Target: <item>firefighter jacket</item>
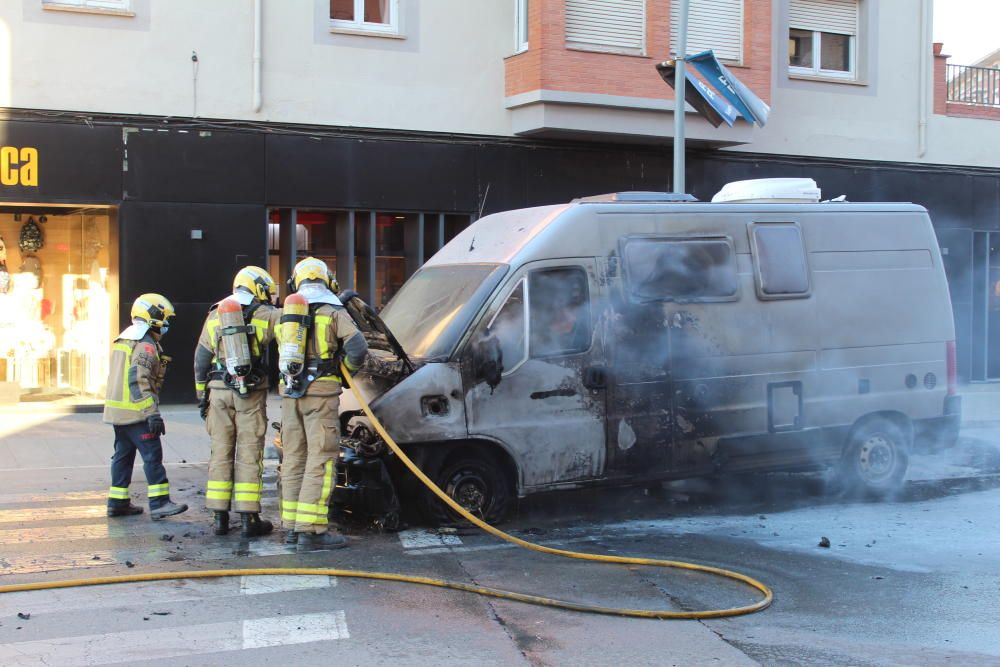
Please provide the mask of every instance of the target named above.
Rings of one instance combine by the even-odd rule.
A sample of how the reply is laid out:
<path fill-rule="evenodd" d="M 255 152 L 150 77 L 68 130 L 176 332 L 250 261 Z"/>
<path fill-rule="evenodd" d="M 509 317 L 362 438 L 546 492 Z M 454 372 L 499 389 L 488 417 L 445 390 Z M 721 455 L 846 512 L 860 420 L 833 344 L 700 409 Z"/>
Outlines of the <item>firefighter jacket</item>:
<path fill-rule="evenodd" d="M 315 303 L 310 306 L 312 325 L 307 337 L 305 367 L 302 374 L 306 375 L 312 370 L 315 374 L 315 379 L 311 381 L 305 392 L 305 396 L 338 396 L 342 391 L 339 363 L 342 359 L 348 369 L 353 372 L 363 364 L 367 353 L 367 344 L 364 338 L 343 306 L 337 306 L 327 303 Z"/>
<path fill-rule="evenodd" d="M 105 424 L 126 425 L 144 422 L 150 416 L 158 414 L 158 401 L 169 358 L 163 355 L 162 349 L 151 333 L 146 332 L 138 341 L 119 337 L 113 344 L 103 417 Z"/>
<path fill-rule="evenodd" d="M 207 387 L 211 389 L 229 389 L 223 379 L 226 372 L 219 355 L 220 339 L 220 316 L 218 310 L 219 304 L 215 304 L 210 311 L 203 326 L 194 357 L 195 390 L 199 400 Z M 269 304 L 260 304 L 255 307 L 251 305 L 242 307 L 245 324 L 252 326 L 253 333 L 248 336 L 253 368 L 259 370 L 260 382 L 254 386 L 254 390 L 265 389 L 269 386 L 267 369 L 263 368 L 263 358 L 268 346 L 275 338 L 277 325 L 281 315 L 281 309 Z"/>

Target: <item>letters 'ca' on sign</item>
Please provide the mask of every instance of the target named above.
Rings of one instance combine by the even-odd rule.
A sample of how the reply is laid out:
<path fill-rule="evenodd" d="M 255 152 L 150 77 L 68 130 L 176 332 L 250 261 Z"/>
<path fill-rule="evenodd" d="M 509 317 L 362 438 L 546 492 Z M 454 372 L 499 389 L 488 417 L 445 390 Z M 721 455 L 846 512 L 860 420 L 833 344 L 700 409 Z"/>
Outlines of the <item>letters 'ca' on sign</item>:
<path fill-rule="evenodd" d="M 39 153 L 37 148 L 28 147 L 0 146 L 0 185 L 7 186 L 19 186 L 38 187 L 38 178 Z"/>

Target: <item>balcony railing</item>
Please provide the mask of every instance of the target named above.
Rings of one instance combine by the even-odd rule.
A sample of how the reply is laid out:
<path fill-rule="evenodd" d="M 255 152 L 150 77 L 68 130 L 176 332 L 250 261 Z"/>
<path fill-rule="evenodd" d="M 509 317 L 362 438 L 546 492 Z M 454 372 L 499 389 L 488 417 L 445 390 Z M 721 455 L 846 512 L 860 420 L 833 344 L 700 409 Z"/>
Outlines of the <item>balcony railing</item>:
<path fill-rule="evenodd" d="M 992 68 L 947 64 L 946 81 L 948 102 L 991 107 L 1000 107 L 1000 68 Z"/>

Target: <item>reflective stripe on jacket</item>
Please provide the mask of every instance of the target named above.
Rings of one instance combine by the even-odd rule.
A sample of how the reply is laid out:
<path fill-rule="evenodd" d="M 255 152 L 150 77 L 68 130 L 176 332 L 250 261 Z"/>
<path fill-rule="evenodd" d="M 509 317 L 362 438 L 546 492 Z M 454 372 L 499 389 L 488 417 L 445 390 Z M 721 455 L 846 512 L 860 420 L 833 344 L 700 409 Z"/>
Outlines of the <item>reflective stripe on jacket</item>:
<path fill-rule="evenodd" d="M 118 339 L 113 343 L 103 419 L 106 424 L 127 425 L 145 421 L 147 417 L 158 413 L 158 397 L 162 384 L 165 366 L 161 360 L 162 349 L 148 332 L 140 341 Z"/>

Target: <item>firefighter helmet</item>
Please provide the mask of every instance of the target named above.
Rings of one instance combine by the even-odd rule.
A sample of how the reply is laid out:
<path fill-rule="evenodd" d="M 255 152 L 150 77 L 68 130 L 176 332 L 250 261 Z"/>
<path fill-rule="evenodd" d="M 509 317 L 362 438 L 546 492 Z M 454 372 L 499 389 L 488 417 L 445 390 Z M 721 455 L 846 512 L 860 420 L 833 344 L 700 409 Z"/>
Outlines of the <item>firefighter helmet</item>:
<path fill-rule="evenodd" d="M 165 297 L 156 293 L 145 293 L 136 299 L 131 310 L 132 320 L 139 319 L 153 327 L 162 328 L 170 317 L 174 316 L 175 310 L 170 301 Z"/>
<path fill-rule="evenodd" d="M 297 263 L 293 270 L 292 277 L 289 282 L 290 287 L 292 292 L 298 291 L 304 281 L 308 280 L 321 282 L 335 292 L 340 289 L 334 276 L 329 270 L 325 262 L 319 259 L 312 257 L 307 257 Z"/>
<path fill-rule="evenodd" d="M 276 286 L 275 282 L 269 273 L 262 268 L 255 266 L 247 266 L 240 270 L 234 278 L 233 287 L 234 292 L 239 288 L 244 288 L 253 295 L 255 299 L 265 303 L 271 302 L 273 296 L 276 292 Z"/>

